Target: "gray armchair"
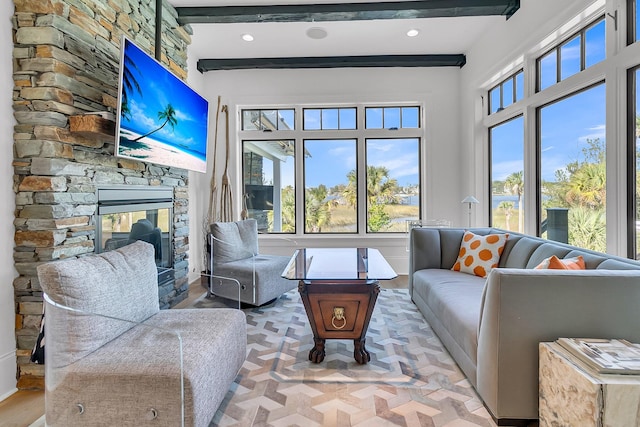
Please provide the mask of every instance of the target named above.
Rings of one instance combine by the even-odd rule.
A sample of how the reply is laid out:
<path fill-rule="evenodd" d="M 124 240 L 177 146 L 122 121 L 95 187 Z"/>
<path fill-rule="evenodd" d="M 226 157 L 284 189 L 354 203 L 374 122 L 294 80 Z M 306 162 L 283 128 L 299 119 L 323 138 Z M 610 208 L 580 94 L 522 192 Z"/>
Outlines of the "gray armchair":
<path fill-rule="evenodd" d="M 210 274 L 216 277 L 209 277 L 208 293 L 234 300 L 240 298 L 240 302 L 250 305 L 257 306 L 264 305 L 286 292 L 296 287 L 298 283 L 280 277 L 291 258 L 286 256 L 268 255 L 258 254 L 258 239 L 257 222 L 254 218 L 235 222 L 216 222 L 211 224 L 209 236 L 210 258 Z M 232 278 L 240 282 L 240 291 L 238 292 L 237 282 L 224 277 Z"/>
<path fill-rule="evenodd" d="M 246 320 L 243 311 L 232 309 L 159 309 L 157 274 L 153 245 L 138 241 L 121 248 L 96 255 L 41 264 L 36 268 L 46 304 L 46 328 L 45 399 L 46 425 L 54 427 L 128 426 L 171 427 L 208 427 L 245 360 L 246 350 Z"/>

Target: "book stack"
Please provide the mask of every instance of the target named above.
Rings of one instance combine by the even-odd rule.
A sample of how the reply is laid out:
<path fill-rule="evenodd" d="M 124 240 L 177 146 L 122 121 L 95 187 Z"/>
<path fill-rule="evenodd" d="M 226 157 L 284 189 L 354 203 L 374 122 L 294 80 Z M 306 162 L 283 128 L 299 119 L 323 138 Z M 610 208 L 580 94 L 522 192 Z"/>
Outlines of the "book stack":
<path fill-rule="evenodd" d="M 640 345 L 632 343 L 623 339 L 599 339 L 577 338 L 560 338 L 556 342 L 570 353 L 596 372 L 604 374 L 640 374 Z"/>

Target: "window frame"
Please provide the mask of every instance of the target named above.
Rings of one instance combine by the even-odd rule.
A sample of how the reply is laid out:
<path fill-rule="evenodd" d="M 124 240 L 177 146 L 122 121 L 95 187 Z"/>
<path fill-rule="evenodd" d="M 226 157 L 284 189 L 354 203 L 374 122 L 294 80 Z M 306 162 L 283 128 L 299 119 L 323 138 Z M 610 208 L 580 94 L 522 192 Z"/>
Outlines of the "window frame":
<path fill-rule="evenodd" d="M 586 67 L 586 32 L 600 23 L 604 21 L 605 25 L 605 36 L 607 27 L 606 20 L 606 15 L 602 13 L 600 14 L 576 31 L 570 33 L 560 41 L 544 51 L 535 58 L 535 92 L 537 93 L 548 89 L 569 78 L 581 73 L 591 67 Z M 562 47 L 568 44 L 579 36 L 580 38 L 580 71 L 562 79 Z M 541 87 L 542 79 L 541 60 L 555 51 L 556 57 L 556 72 L 555 83 L 543 89 Z M 605 61 L 606 59 L 606 44 L 605 46 Z"/>
<path fill-rule="evenodd" d="M 489 89 L 487 91 L 487 99 L 488 115 L 496 114 L 513 105 L 523 98 L 518 99 L 518 90 L 517 79 L 519 75 L 524 75 L 524 67 L 520 67 L 519 69 Z M 512 81 L 512 102 L 508 105 L 504 107 L 504 86 L 508 81 Z M 499 87 L 499 96 L 500 104 L 496 111 L 492 111 L 493 107 L 491 100 L 491 92 Z M 525 94 L 524 87 L 524 77 L 523 80 L 523 93 L 522 97 L 524 98 Z"/>
<path fill-rule="evenodd" d="M 305 103 L 298 100 L 291 102 L 286 101 L 276 104 L 243 104 L 237 106 L 238 117 L 242 118 L 244 110 L 294 110 L 295 124 L 294 129 L 278 130 L 267 132 L 257 132 L 253 130 L 242 130 L 241 122 L 237 136 L 240 150 L 245 141 L 276 140 L 295 140 L 295 151 L 298 155 L 295 159 L 295 195 L 296 211 L 295 234 L 287 233 L 287 235 L 304 237 L 333 236 L 353 237 L 354 236 L 368 237 L 396 238 L 407 231 L 381 232 L 367 232 L 366 189 L 363 190 L 363 183 L 366 187 L 365 144 L 366 139 L 418 138 L 418 150 L 417 154 L 419 169 L 417 184 L 419 188 L 418 201 L 418 219 L 422 219 L 425 196 L 424 169 L 426 164 L 424 157 L 427 134 L 425 123 L 426 107 L 424 102 L 408 101 L 353 102 Z M 304 160 L 299 154 L 304 152 L 304 140 L 322 140 L 356 139 L 356 167 L 358 175 L 358 199 L 356 232 L 336 232 L 306 233 L 305 202 L 306 191 L 304 187 L 305 173 Z M 365 108 L 399 108 L 402 115 L 402 108 L 409 107 L 418 109 L 418 127 L 412 127 L 396 129 L 365 129 Z M 304 109 L 321 110 L 326 109 L 356 108 L 356 129 L 323 129 L 303 130 Z M 239 180 L 240 185 L 244 185 L 244 174 Z"/>

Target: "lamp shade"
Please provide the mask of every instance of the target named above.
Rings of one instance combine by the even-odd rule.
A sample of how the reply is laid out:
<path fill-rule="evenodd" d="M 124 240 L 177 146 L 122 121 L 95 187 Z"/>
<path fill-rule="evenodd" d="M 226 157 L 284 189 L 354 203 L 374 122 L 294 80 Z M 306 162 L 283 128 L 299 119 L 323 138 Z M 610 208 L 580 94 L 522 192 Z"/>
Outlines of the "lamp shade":
<path fill-rule="evenodd" d="M 470 195 L 466 197 L 460 202 L 463 203 L 469 203 L 476 204 L 480 202 L 474 197 Z"/>

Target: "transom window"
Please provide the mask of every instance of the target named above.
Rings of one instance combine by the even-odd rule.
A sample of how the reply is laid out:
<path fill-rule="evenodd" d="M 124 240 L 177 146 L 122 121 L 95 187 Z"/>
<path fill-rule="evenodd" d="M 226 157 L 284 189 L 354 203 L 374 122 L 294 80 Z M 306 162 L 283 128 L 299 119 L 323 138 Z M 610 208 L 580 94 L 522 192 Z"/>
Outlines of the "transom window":
<path fill-rule="evenodd" d="M 304 107 L 298 106 L 274 109 L 249 108 L 241 110 L 243 125 L 240 132 L 243 154 L 243 206 L 248 216 L 257 219 L 260 231 L 272 233 L 337 234 L 390 233 L 405 233 L 407 220 L 420 220 L 420 156 L 423 133 L 420 116 L 421 107 L 413 105 L 384 106 L 346 105 L 337 107 Z M 255 133 L 260 126 L 273 132 Z M 278 128 L 273 122 L 288 124 Z"/>
<path fill-rule="evenodd" d="M 492 114 L 502 110 L 512 104 L 524 98 L 524 74 L 523 70 L 520 70 L 497 85 L 489 90 L 489 114 Z"/>
<path fill-rule="evenodd" d="M 365 125 L 366 129 L 387 129 L 391 130 L 403 128 L 417 128 L 420 126 L 419 119 L 419 107 L 365 107 L 366 121 Z"/>
<path fill-rule="evenodd" d="M 566 41 L 552 49 L 537 59 L 537 90 L 541 91 L 567 78 L 572 76 L 605 59 L 605 19 L 602 17 L 572 36 Z"/>
<path fill-rule="evenodd" d="M 281 130 L 294 129 L 294 109 L 257 109 L 255 110 L 243 110 L 242 115 L 242 130 L 255 130 L 264 131 Z"/>
<path fill-rule="evenodd" d="M 306 108 L 303 110 L 304 118 L 304 130 L 319 130 L 356 129 L 356 108 Z"/>

